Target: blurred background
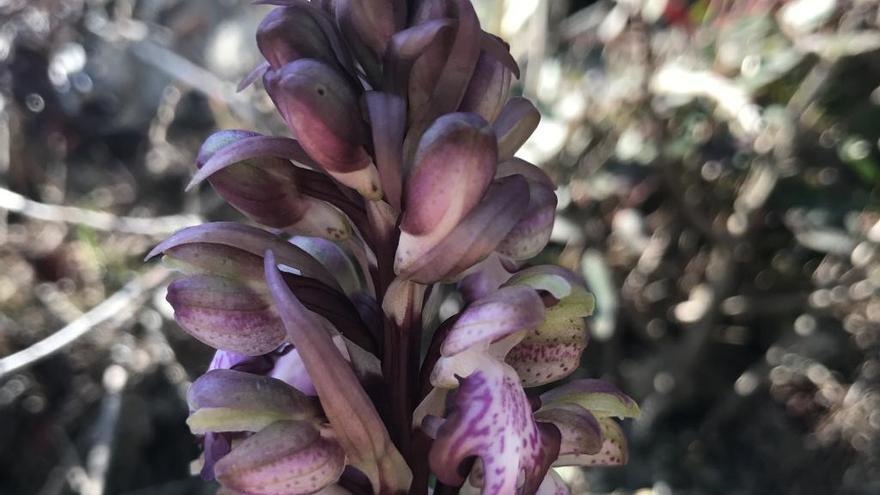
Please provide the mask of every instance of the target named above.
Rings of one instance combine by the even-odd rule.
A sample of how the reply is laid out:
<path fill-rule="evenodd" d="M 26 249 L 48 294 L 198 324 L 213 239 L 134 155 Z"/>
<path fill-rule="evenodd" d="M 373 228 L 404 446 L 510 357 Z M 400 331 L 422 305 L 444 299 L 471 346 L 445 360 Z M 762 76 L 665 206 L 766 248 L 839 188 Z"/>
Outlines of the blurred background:
<path fill-rule="evenodd" d="M 551 244 L 541 258 L 581 272 L 598 301 L 591 321 L 593 338 L 578 375 L 610 378 L 639 401 L 644 415 L 627 426 L 632 451 L 627 467 L 563 472 L 576 493 L 699 494 L 880 494 L 880 112 L 880 3 L 876 0 L 475 0 L 484 28 L 506 38 L 524 73 L 515 90 L 534 99 L 545 117 L 521 155 L 545 168 L 558 183 L 559 215 Z M 201 494 L 215 491 L 188 474 L 199 448 L 186 427 L 185 387 L 205 368 L 211 353 L 177 329 L 164 302 L 165 268 L 141 263 L 147 250 L 171 231 L 202 221 L 240 218 L 207 188 L 184 195 L 200 142 L 218 127 L 284 132 L 260 87 L 236 94 L 235 85 L 258 61 L 252 34 L 266 9 L 235 0 L 0 0 L 0 358 L 0 464 L 0 495 Z"/>

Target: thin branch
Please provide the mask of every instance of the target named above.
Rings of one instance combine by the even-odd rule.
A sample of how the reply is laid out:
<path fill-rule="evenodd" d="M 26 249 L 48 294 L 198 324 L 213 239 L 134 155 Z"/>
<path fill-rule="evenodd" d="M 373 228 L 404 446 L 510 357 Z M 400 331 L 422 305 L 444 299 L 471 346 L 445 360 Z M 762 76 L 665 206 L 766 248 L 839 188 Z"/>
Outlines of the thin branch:
<path fill-rule="evenodd" d="M 122 392 L 128 381 L 128 372 L 120 364 L 113 364 L 105 369 L 103 379 L 105 394 L 101 403 L 100 412 L 92 433 L 94 442 L 87 455 L 86 464 L 87 478 L 80 490 L 80 495 L 104 495 L 106 490 L 107 478 L 113 454 L 113 445 L 122 406 Z"/>
<path fill-rule="evenodd" d="M 163 236 L 185 227 L 195 225 L 202 221 L 197 215 L 176 215 L 145 218 L 116 216 L 109 213 L 90 210 L 69 206 L 53 205 L 37 202 L 5 188 L 0 188 L 0 208 L 32 218 L 51 222 L 66 223 L 85 226 L 98 230 L 152 236 Z"/>
<path fill-rule="evenodd" d="M 120 323 L 132 315 L 130 309 L 139 304 L 155 289 L 164 283 L 170 275 L 170 271 L 162 266 L 157 266 L 135 278 L 112 296 L 53 334 L 18 352 L 0 359 L 0 379 L 20 369 L 31 365 L 57 352 L 101 325 L 108 323 Z"/>
<path fill-rule="evenodd" d="M 746 138 L 753 141 L 760 132 L 763 124 L 763 119 L 760 107 L 753 102 L 745 89 L 730 79 L 711 71 L 703 70 L 693 70 L 677 64 L 671 63 L 660 68 L 653 76 L 650 82 L 650 88 L 652 92 L 659 95 L 689 97 L 702 97 L 713 101 L 722 117 L 736 124 Z"/>
<path fill-rule="evenodd" d="M 259 119 L 255 110 L 248 102 L 248 98 L 236 92 L 235 84 L 221 79 L 208 70 L 196 64 L 177 53 L 154 41 L 148 39 L 131 45 L 131 50 L 134 55 L 143 62 L 165 73 L 173 79 L 194 89 L 214 100 L 226 106 L 239 118 L 247 122 L 258 123 Z"/>

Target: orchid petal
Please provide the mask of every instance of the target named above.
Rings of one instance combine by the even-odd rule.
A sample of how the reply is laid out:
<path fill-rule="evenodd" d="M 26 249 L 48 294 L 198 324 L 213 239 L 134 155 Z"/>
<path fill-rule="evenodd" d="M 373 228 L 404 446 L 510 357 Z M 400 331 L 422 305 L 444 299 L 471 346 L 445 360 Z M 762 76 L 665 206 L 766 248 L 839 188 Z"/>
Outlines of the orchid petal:
<path fill-rule="evenodd" d="M 316 397 L 317 393 L 297 348 L 292 348 L 277 358 L 268 376 L 282 381 L 306 395 L 312 397 Z"/>
<path fill-rule="evenodd" d="M 588 333 L 583 317 L 586 309 L 577 298 L 565 298 L 552 307 L 546 309 L 544 322 L 536 329 L 527 333 L 523 340 L 506 356 L 506 361 L 517 370 L 525 387 L 537 386 L 556 381 L 567 376 L 577 369 L 580 363 L 581 356 L 588 343 Z"/>
<path fill-rule="evenodd" d="M 294 348 L 290 348 L 277 358 L 268 376 L 276 378 L 290 385 L 304 394 L 312 397 L 317 396 L 317 392 L 298 350 Z M 340 335 L 336 335 L 332 337 L 334 344 L 346 360 L 350 362 L 351 366 L 361 383 L 378 383 L 381 379 L 381 364 L 376 356 Z"/>
<path fill-rule="evenodd" d="M 254 357 L 230 351 L 216 350 L 207 370 L 210 371 L 216 369 L 232 369 L 237 366 L 249 363 Z M 258 359 L 262 358 L 262 356 L 255 358 Z"/>
<path fill-rule="evenodd" d="M 212 167 L 221 162 L 222 168 L 212 168 L 201 177 L 197 172 L 197 182 L 207 177 L 215 190 L 234 207 L 255 221 L 269 226 L 282 227 L 297 222 L 305 215 L 308 204 L 297 189 L 294 167 L 287 159 L 261 153 L 266 150 L 281 154 L 277 150 L 292 144 L 246 131 L 224 130 L 212 134 L 201 147 L 197 162 L 198 168 L 204 168 L 214 155 L 220 155 L 219 160 L 212 163 Z M 235 144 L 244 141 L 245 146 Z"/>
<path fill-rule="evenodd" d="M 440 353 L 444 356 L 450 356 L 462 352 L 479 343 L 491 343 L 517 331 L 534 329 L 544 321 L 544 305 L 536 291 L 527 287 L 515 286 L 501 289 L 469 305 L 455 323 L 442 345 Z"/>
<path fill-rule="evenodd" d="M 638 405 L 630 398 L 612 384 L 603 380 L 593 379 L 577 379 L 541 394 L 541 400 L 544 407 L 549 407 L 567 403 L 577 404 L 591 412 L 596 418 L 617 417 L 621 418 L 638 417 L 640 413 Z"/>
<path fill-rule="evenodd" d="M 403 458 L 391 442 L 389 435 L 370 400 L 357 380 L 351 366 L 347 364 L 318 319 L 313 316 L 292 293 L 276 267 L 275 256 L 267 251 L 265 258 L 265 272 L 268 285 L 290 339 L 298 349 L 316 389 L 324 411 L 332 426 L 340 444 L 348 455 L 351 464 L 363 472 L 371 481 L 375 492 L 386 490 L 393 492 L 406 490 L 411 482 L 411 473 Z"/>
<path fill-rule="evenodd" d="M 487 257 L 518 222 L 527 207 L 527 203 L 521 200 L 528 194 L 528 183 L 521 177 L 514 176 L 501 179 L 490 185 L 482 202 L 456 227 L 443 239 L 438 242 L 402 232 L 395 260 L 395 270 L 399 276 L 423 283 L 431 283 L 451 278 L 459 274 Z"/>
<path fill-rule="evenodd" d="M 517 174 L 521 175 L 531 183 L 533 182 L 547 187 L 555 191 L 556 186 L 553 181 L 543 169 L 521 158 L 513 157 L 498 164 L 496 178 L 504 177 Z"/>
<path fill-rule="evenodd" d="M 465 481 L 458 468 L 467 457 L 478 456 L 482 462 L 484 477 L 482 495 L 504 495 L 518 493 L 535 493 L 558 452 L 560 439 L 559 432 L 553 425 L 534 422 L 528 399 L 519 384 L 515 372 L 507 366 L 494 360 L 488 360 L 483 367 L 462 379 L 459 389 L 451 399 L 453 409 L 440 429 L 428 455 L 431 468 L 441 482 L 457 486 Z M 521 476 L 525 479 L 520 491 L 518 480 Z"/>
<path fill-rule="evenodd" d="M 528 99 L 521 97 L 514 97 L 509 100 L 493 123 L 498 140 L 499 152 L 499 160 L 507 160 L 513 157 L 517 150 L 521 147 L 536 128 L 540 120 L 540 113 Z"/>
<path fill-rule="evenodd" d="M 411 124 L 425 112 L 443 68 L 449 58 L 458 28 L 458 19 L 448 0 L 422 0 L 419 4 L 412 21 L 414 27 L 433 24 L 437 21 L 444 22 L 448 19 L 455 30 L 443 29 L 439 30 L 430 37 L 430 42 L 426 42 L 428 37 L 423 35 L 417 36 L 423 40 L 415 45 L 422 49 L 412 51 L 415 61 L 410 64 L 409 77 L 402 80 L 408 80 L 408 86 L 400 88 L 407 93 L 410 112 L 409 116 Z M 393 72 L 389 76 L 399 76 L 403 72 L 392 67 Z M 436 29 L 436 25 L 431 27 L 425 27 L 423 33 Z"/>
<path fill-rule="evenodd" d="M 347 239 L 351 232 L 345 215 L 331 205 L 300 193 L 298 189 L 298 182 L 307 171 L 291 164 L 287 158 L 303 163 L 315 165 L 294 139 L 261 136 L 245 131 L 221 131 L 208 138 L 202 148 L 197 162 L 199 169 L 187 187 L 189 189 L 207 178 L 221 196 L 237 209 L 256 222 L 273 227 L 282 228 L 299 233 L 339 240 Z"/>
<path fill-rule="evenodd" d="M 245 440 L 215 464 L 214 468 L 217 479 L 224 486 L 253 495 L 293 495 L 310 494 L 336 482 L 341 475 L 345 466 L 345 454 L 335 441 L 322 438 L 319 432 L 312 424 L 298 421 L 281 421 L 271 425 Z"/>
<path fill-rule="evenodd" d="M 301 193 L 298 184 L 309 171 L 291 164 L 289 159 L 311 166 L 317 166 L 296 141 L 288 138 L 268 137 L 245 131 L 228 130 L 213 134 L 202 146 L 197 163 L 199 169 L 188 186 L 188 190 L 206 179 L 210 181 L 215 190 L 234 207 L 255 221 L 271 227 L 283 228 L 304 234 L 341 240 L 350 236 L 349 227 L 345 216 L 333 206 Z"/>
<path fill-rule="evenodd" d="M 413 419 L 412 423 L 413 427 L 421 427 L 424 429 L 423 421 L 429 417 L 439 417 L 444 413 L 447 396 L 450 390 L 443 388 L 432 388 L 430 392 L 426 395 L 422 401 L 416 408 L 413 413 Z M 434 437 L 436 436 L 428 435 Z"/>
<path fill-rule="evenodd" d="M 589 295 L 585 290 L 577 291 L 581 283 L 576 275 L 570 271 L 554 265 L 540 265 L 521 270 L 508 279 L 505 285 L 524 285 L 550 293 L 558 301 L 576 294 L 582 304 L 588 304 L 587 299 Z M 592 314 L 592 304 L 584 310 L 584 315 Z"/>
<path fill-rule="evenodd" d="M 340 332 L 358 345 L 368 350 L 373 351 L 378 347 L 372 335 L 361 321 L 356 308 L 350 300 L 343 294 L 313 279 L 295 275 L 285 274 L 284 278 L 288 286 L 307 309 L 326 319 Z"/>
<path fill-rule="evenodd" d="M 587 410 L 576 404 L 563 404 L 556 406 L 542 409 L 535 413 L 535 420 L 552 423 L 559 429 L 561 434 L 560 455 L 596 454 L 600 452 L 603 442 L 601 425 L 594 415 Z"/>
<path fill-rule="evenodd" d="M 289 285 L 308 308 L 327 318 L 345 335 L 367 350 L 376 350 L 375 340 L 358 316 L 357 310 L 348 298 L 342 293 L 338 283 L 322 264 L 300 248 L 257 228 L 230 222 L 218 222 L 183 229 L 153 249 L 148 257 L 164 252 L 175 264 L 186 272 L 199 274 L 207 272 L 231 278 L 226 285 L 239 281 L 249 289 L 244 294 L 263 294 L 265 290 L 264 280 L 259 276 L 263 249 L 277 250 L 279 263 L 291 268 L 300 274 L 288 273 L 285 277 Z M 227 325 L 222 325 L 222 314 L 225 308 L 220 307 L 218 315 L 223 333 L 230 331 Z M 264 353 L 269 351 L 273 348 L 262 348 Z"/>
<path fill-rule="evenodd" d="M 532 387 L 554 382 L 571 374 L 580 364 L 581 356 L 587 345 L 589 336 L 584 318 L 593 312 L 593 296 L 578 285 L 571 285 L 563 292 L 556 287 L 558 293 L 568 293 L 554 304 L 546 309 L 544 323 L 532 332 L 527 333 L 523 340 L 507 354 L 506 361 L 517 370 L 525 387 Z M 531 274 L 518 279 L 516 275 L 507 282 L 511 284 L 526 282 L 534 283 L 536 289 L 542 290 L 553 285 L 562 285 L 572 283 L 565 277 L 571 274 L 562 269 L 552 270 L 536 269 L 531 269 Z"/>
<path fill-rule="evenodd" d="M 381 2 L 360 0 L 336 0 L 337 17 L 342 16 L 343 29 L 350 22 L 359 40 L 377 55 L 384 54 L 386 46 L 392 35 L 399 30 L 406 13 L 399 12 L 401 5 L 393 0 L 382 0 Z M 339 11 L 347 11 L 343 15 Z"/>
<path fill-rule="evenodd" d="M 506 263 L 502 256 L 497 253 L 493 253 L 485 259 L 467 271 L 465 275 L 458 284 L 458 288 L 466 302 L 471 302 L 488 295 L 499 288 L 503 284 L 511 277 L 510 265 Z"/>
<path fill-rule="evenodd" d="M 231 450 L 231 445 L 233 434 L 224 432 L 222 433 L 213 433 L 209 432 L 204 435 L 203 442 L 203 464 L 200 473 L 201 478 L 206 481 L 214 480 L 214 466 L 218 460 L 228 454 Z"/>
<path fill-rule="evenodd" d="M 555 466 L 610 466 L 627 464 L 628 458 L 628 448 L 626 438 L 620 426 L 612 418 L 598 418 L 598 422 L 601 427 L 603 440 L 600 452 L 593 454 L 570 454 L 560 455 L 554 463 Z"/>
<path fill-rule="evenodd" d="M 229 350 L 248 355 L 264 354 L 276 348 L 283 342 L 285 334 L 283 325 L 267 300 L 247 286 L 222 277 L 203 275 L 197 275 L 176 280 L 169 285 L 167 299 L 175 311 L 175 319 L 184 330 L 198 340 L 217 349 Z"/>
<path fill-rule="evenodd" d="M 293 419 L 300 420 L 308 420 L 318 416 L 319 411 L 316 403 L 282 381 L 267 377 L 228 369 L 216 369 L 203 375 L 191 385 L 187 398 L 192 413 L 186 421 L 193 433 L 249 431 L 258 431 L 276 421 Z"/>
<path fill-rule="evenodd" d="M 306 252 L 319 262 L 328 272 L 333 274 L 340 287 L 347 295 L 361 290 L 361 280 L 360 271 L 346 251 L 334 242 L 318 237 L 295 236 L 289 241 L 295 246 Z M 303 276 L 309 276 L 305 272 Z"/>

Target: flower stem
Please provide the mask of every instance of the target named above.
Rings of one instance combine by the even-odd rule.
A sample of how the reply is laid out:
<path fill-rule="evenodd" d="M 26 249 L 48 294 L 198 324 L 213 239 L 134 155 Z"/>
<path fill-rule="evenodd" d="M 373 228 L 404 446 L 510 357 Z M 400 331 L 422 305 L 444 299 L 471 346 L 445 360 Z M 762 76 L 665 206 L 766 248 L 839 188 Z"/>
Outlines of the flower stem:
<path fill-rule="evenodd" d="M 383 371 L 390 397 L 390 423 L 388 429 L 395 443 L 406 458 L 411 458 L 410 454 L 412 411 L 419 392 L 419 377 L 418 368 L 421 333 L 421 314 L 426 286 L 412 282 L 396 279 L 389 286 L 382 305 L 385 316 L 385 331 L 383 365 Z"/>

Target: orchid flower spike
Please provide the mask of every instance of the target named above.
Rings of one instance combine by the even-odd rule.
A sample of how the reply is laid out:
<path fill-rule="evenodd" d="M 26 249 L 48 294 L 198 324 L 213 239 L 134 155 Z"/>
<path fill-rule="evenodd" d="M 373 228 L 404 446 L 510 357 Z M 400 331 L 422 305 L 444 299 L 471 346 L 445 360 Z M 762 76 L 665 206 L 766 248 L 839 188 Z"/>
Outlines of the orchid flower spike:
<path fill-rule="evenodd" d="M 593 379 L 570 379 L 588 342 L 587 318 L 594 300 L 575 274 L 554 266 L 526 264 L 548 244 L 557 204 L 554 184 L 541 168 L 514 155 L 538 124 L 540 113 L 526 98 L 509 96 L 519 69 L 502 40 L 483 31 L 470 0 L 263 0 L 274 6 L 257 30 L 256 43 L 265 60 L 241 86 L 261 80 L 290 136 L 267 136 L 244 130 L 221 130 L 204 140 L 189 188 L 206 182 L 248 222 L 218 222 L 182 229 L 154 248 L 147 258 L 160 256 L 181 275 L 169 285 L 167 298 L 183 331 L 217 351 L 209 369 L 191 385 L 189 429 L 202 440 L 201 475 L 222 485 L 223 493 L 246 495 L 353 494 L 456 493 L 465 483 L 486 495 L 569 493 L 553 466 L 605 466 L 627 462 L 626 440 L 618 419 L 638 416 L 637 404 L 611 384 Z M 466 304 L 458 314 L 437 325 L 435 299 L 457 288 Z"/>

